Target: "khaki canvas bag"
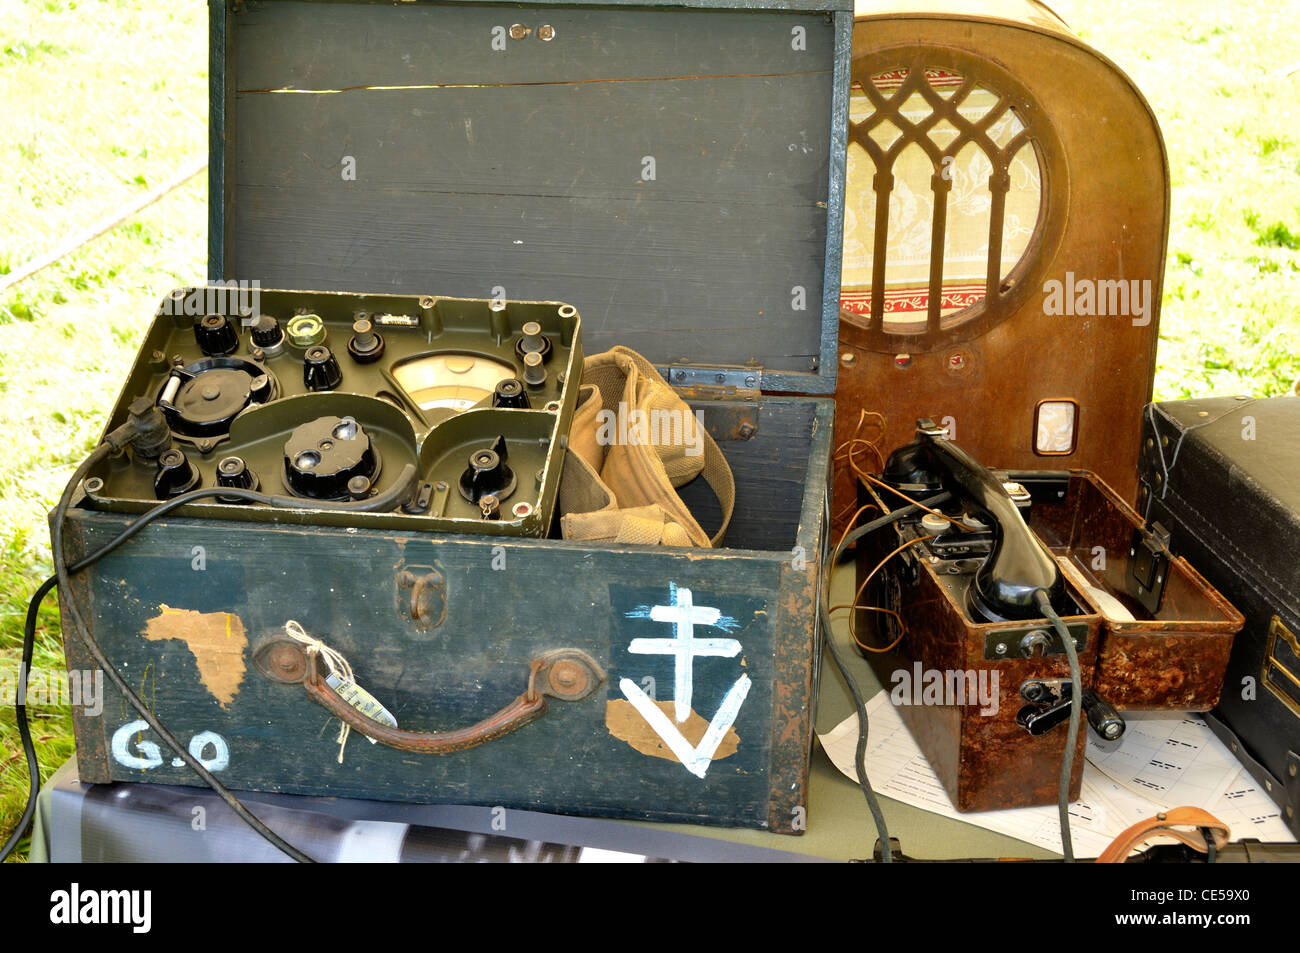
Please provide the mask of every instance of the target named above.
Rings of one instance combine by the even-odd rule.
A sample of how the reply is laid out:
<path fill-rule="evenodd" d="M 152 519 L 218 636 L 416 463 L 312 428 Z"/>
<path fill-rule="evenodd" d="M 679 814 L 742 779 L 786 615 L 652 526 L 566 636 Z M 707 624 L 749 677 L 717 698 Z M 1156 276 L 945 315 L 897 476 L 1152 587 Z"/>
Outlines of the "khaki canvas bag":
<path fill-rule="evenodd" d="M 733 474 L 719 448 L 691 410 L 645 358 L 626 347 L 617 347 L 586 359 L 560 486 L 561 531 L 565 540 L 712 547 L 720 546 L 734 509 L 735 489 Z M 717 497 L 722 509 L 722 525 L 713 537 L 708 536 L 675 489 L 702 475 Z"/>

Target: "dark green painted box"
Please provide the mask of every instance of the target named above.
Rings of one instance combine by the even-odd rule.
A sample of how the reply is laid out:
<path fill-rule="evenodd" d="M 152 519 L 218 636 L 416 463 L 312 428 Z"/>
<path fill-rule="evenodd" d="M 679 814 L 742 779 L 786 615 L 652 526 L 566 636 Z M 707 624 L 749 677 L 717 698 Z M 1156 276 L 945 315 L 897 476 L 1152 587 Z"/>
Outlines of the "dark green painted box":
<path fill-rule="evenodd" d="M 643 352 L 682 388 L 734 467 L 738 498 L 725 549 L 709 551 L 412 533 L 313 524 L 309 511 L 273 524 L 166 517 L 77 579 L 76 591 L 103 647 L 164 723 L 233 788 L 486 805 L 799 831 L 803 823 L 819 650 L 815 604 L 824 539 L 833 403 L 822 395 L 833 392 L 852 4 L 842 1 L 523 4 L 215 2 L 212 8 L 211 278 L 257 281 L 264 287 L 571 301 L 581 313 L 588 355 L 620 342 Z M 493 714 L 525 691 L 532 659 L 556 649 L 578 649 L 594 660 L 604 680 L 584 701 L 553 701 L 544 717 L 482 745 L 448 754 L 414 754 L 352 736 L 339 760 L 338 722 L 301 689 L 263 676 L 252 656 L 291 619 L 347 656 L 359 681 L 410 731 L 456 730 Z M 110 689 L 101 717 L 76 716 L 82 779 L 195 783 Z M 70 558 L 95 549 L 129 519 L 81 505 L 68 520 Z M 436 612 L 411 615 L 411 584 L 434 573 L 443 581 Z M 683 491 L 711 532 L 721 515 L 708 488 L 691 484 Z M 69 667 L 90 667 L 80 644 L 69 638 Z"/>

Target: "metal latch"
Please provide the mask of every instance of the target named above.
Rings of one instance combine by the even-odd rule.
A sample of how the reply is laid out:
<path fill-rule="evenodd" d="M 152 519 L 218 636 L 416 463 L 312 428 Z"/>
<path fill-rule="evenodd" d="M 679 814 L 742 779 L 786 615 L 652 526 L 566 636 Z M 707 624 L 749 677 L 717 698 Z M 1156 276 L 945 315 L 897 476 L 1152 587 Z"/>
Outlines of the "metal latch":
<path fill-rule="evenodd" d="M 762 365 L 700 365 L 678 362 L 669 366 L 667 376 L 670 383 L 683 399 L 692 403 L 717 402 L 716 406 L 696 409 L 710 435 L 718 441 L 750 440 L 757 434 L 759 425 L 759 399 L 762 387 Z"/>
<path fill-rule="evenodd" d="M 1125 576 L 1126 590 L 1153 616 L 1157 613 L 1168 576 L 1171 557 L 1169 549 L 1170 533 L 1158 522 L 1153 522 L 1146 528 L 1135 529 Z"/>
<path fill-rule="evenodd" d="M 1300 717 L 1300 641 L 1282 621 L 1279 616 L 1273 615 L 1269 626 L 1261 672 L 1261 679 L 1266 688 L 1295 715 Z"/>

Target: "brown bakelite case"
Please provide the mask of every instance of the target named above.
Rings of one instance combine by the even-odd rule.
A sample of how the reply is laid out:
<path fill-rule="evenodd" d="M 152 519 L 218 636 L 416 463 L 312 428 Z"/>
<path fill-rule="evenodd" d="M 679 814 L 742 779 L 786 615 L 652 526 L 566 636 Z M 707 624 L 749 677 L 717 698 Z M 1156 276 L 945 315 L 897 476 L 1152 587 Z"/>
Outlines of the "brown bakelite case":
<path fill-rule="evenodd" d="M 1062 565 L 1068 593 L 1080 611 L 1063 617 L 1076 641 L 1084 687 L 1118 709 L 1208 710 L 1216 704 L 1234 637 L 1243 617 L 1184 560 L 1170 557 L 1156 534 L 1146 533 L 1137 514 L 1092 473 L 1076 471 L 1039 475 L 1022 472 L 1010 474 L 1034 489 L 1028 525 Z M 1066 732 L 1064 723 L 1034 736 L 1017 720 L 1029 703 L 1023 688 L 1036 682 L 1058 683 L 1069 678 L 1068 660 L 1060 648 L 1033 648 L 1054 637 L 1047 619 L 989 623 L 972 618 L 963 596 L 979 560 L 936 557 L 921 543 L 887 564 L 881 584 L 867 595 L 867 603 L 897 609 L 908 629 L 892 652 L 868 653 L 886 690 L 901 683 L 913 684 L 923 672 L 974 672 L 977 683 L 995 687 L 996 704 L 974 703 L 968 698 L 945 704 L 897 704 L 898 711 L 959 811 L 984 811 L 1055 803 Z M 916 533 L 906 527 L 869 536 L 858 552 L 858 582 L 894 548 Z M 879 646 L 890 644 L 899 632 L 883 614 L 859 609 L 856 629 L 861 640 Z M 1074 751 L 1071 800 L 1079 795 L 1087 730 L 1084 723 Z M 861 503 L 885 504 L 882 498 L 863 482 Z"/>

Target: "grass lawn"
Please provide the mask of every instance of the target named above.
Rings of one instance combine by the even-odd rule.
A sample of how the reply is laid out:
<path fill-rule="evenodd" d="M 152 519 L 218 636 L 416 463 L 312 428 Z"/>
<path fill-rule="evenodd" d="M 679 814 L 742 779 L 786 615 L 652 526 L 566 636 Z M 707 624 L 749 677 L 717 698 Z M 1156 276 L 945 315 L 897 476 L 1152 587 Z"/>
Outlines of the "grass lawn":
<path fill-rule="evenodd" d="M 1200 0 L 1162 0 L 1138 4 L 1085 0 L 1056 0 L 1053 5 L 1080 34 L 1130 74 L 1154 106 L 1168 145 L 1174 191 L 1156 397 L 1286 393 L 1300 374 L 1300 142 L 1300 61 L 1291 38 L 1300 3 L 1247 0 L 1228 5 Z M 6 182 L 0 193 L 0 275 L 9 272 L 168 177 L 189 157 L 206 150 L 207 5 L 200 0 L 0 0 L 0 162 Z M 150 315 L 170 287 L 201 282 L 206 272 L 206 179 L 201 175 L 147 210 L 0 297 L 0 428 L 8 464 L 0 469 L 0 670 L 17 670 L 27 597 L 50 571 L 46 517 L 73 466 L 93 447 Z M 11 708 L 0 707 L 0 832 L 8 833 L 20 813 L 28 781 Z M 31 708 L 44 773 L 52 772 L 73 749 L 67 709 Z M 63 666 L 56 610 L 48 607 L 42 615 L 35 665 L 49 670 Z"/>

